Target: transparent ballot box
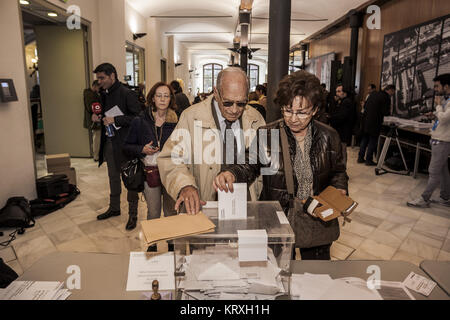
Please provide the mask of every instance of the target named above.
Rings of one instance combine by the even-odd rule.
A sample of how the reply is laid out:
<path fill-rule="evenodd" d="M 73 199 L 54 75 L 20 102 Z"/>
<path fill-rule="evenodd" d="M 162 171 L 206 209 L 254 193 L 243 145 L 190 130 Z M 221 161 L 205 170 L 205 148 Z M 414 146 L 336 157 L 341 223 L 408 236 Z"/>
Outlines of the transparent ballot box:
<path fill-rule="evenodd" d="M 234 220 L 218 221 L 218 208 L 203 208 L 203 213 L 209 217 L 216 227 L 214 232 L 181 238 L 174 240 L 176 276 L 176 287 L 179 299 L 211 300 L 216 299 L 238 300 L 240 299 L 251 300 L 274 299 L 279 296 L 288 294 L 289 269 L 293 246 L 295 241 L 293 231 L 286 218 L 278 202 L 247 202 L 247 220 Z M 251 262 L 239 262 L 238 230 L 267 230 L 267 261 Z"/>

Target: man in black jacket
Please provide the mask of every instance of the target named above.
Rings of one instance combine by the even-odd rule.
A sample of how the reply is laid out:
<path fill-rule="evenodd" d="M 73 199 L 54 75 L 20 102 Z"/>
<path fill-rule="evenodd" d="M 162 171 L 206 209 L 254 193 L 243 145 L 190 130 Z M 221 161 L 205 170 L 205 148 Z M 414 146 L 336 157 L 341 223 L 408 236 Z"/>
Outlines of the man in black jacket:
<path fill-rule="evenodd" d="M 348 91 L 347 92 L 341 84 L 336 89 L 336 96 L 338 99 L 336 103 L 332 109 L 330 113 L 330 124 L 339 134 L 341 141 L 347 145 L 347 146 L 351 144 L 352 134 L 352 130 L 354 125 L 355 111 L 355 106 L 352 100 Z"/>
<path fill-rule="evenodd" d="M 175 97 L 176 103 L 177 108 L 176 111 L 178 118 L 180 118 L 182 112 L 186 109 L 190 107 L 190 103 L 188 97 L 184 94 L 180 84 L 178 81 L 174 80 L 170 84 L 175 93 Z"/>
<path fill-rule="evenodd" d="M 99 165 L 100 167 L 105 159 L 107 163 L 110 188 L 110 202 L 109 209 L 104 213 L 97 217 L 98 220 L 103 220 L 111 217 L 120 215 L 120 201 L 121 187 L 120 172 L 121 164 L 127 160 L 122 152 L 122 146 L 128 134 L 129 127 L 132 120 L 140 113 L 140 105 L 136 94 L 131 90 L 127 88 L 118 81 L 117 72 L 114 66 L 108 63 L 105 63 L 98 66 L 94 71 L 103 90 L 101 91 L 102 109 L 102 134 L 99 157 Z M 127 231 L 134 224 L 137 219 L 138 199 L 138 193 L 133 191 L 128 191 L 127 198 L 129 205 L 129 219 L 127 225 Z M 109 116 L 105 116 L 105 112 L 110 111 L 117 107 L 123 115 Z M 106 126 L 112 126 L 113 136 L 106 136 Z M 92 120 L 98 123 L 101 119 L 94 114 Z"/>
<path fill-rule="evenodd" d="M 97 79 L 92 83 L 91 88 L 85 89 L 83 93 L 85 110 L 84 124 L 84 128 L 89 129 L 92 136 L 92 146 L 94 162 L 99 160 L 99 153 L 101 134 L 101 124 L 98 122 L 92 122 L 92 116 L 93 112 L 92 107 L 95 103 L 101 103 L 99 93 L 100 87 Z"/>
<path fill-rule="evenodd" d="M 382 91 L 372 93 L 368 98 L 362 119 L 362 137 L 360 146 L 360 150 L 358 158 L 358 163 L 364 163 L 369 166 L 375 166 L 376 164 L 373 160 L 373 156 L 375 153 L 377 146 L 378 140 L 385 115 L 386 116 L 390 114 L 391 98 L 395 93 L 395 85 L 389 85 Z M 367 155 L 365 154 L 367 149 Z"/>

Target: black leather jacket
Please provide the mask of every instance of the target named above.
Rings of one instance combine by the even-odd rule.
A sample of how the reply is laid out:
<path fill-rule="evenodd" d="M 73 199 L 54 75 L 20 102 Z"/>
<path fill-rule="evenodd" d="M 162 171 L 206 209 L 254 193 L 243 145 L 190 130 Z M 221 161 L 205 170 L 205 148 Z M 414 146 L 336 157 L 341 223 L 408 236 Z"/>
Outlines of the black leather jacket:
<path fill-rule="evenodd" d="M 348 176 L 346 173 L 346 164 L 344 161 L 344 151 L 338 133 L 332 128 L 318 121 L 313 120 L 311 123 L 312 129 L 312 144 L 310 152 L 310 156 L 313 175 L 313 191 L 314 195 L 318 195 L 327 187 L 331 185 L 339 189 L 348 190 Z M 263 175 L 263 189 L 259 200 L 272 201 L 279 201 L 286 214 L 289 208 L 289 196 L 286 184 L 281 145 L 281 138 L 279 138 L 278 170 L 274 175 Z M 252 183 L 259 176 L 261 168 L 266 167 L 270 167 L 270 165 L 262 165 L 260 159 L 254 164 L 249 164 L 249 154 L 247 154 L 247 159 L 246 164 L 225 166 L 222 171 L 229 171 L 233 173 L 237 183 Z M 286 130 L 289 142 L 291 163 L 294 163 L 296 151 L 296 140 L 291 131 L 282 119 L 257 129 L 260 131 L 266 129 L 267 133 L 268 149 L 270 153 L 271 129 L 277 129 Z M 294 174 L 295 196 L 298 188 L 298 182 Z M 258 141 L 260 136 L 258 132 L 258 139 L 254 138 L 254 143 L 262 144 Z M 276 158 L 272 155 L 270 155 L 272 160 Z"/>

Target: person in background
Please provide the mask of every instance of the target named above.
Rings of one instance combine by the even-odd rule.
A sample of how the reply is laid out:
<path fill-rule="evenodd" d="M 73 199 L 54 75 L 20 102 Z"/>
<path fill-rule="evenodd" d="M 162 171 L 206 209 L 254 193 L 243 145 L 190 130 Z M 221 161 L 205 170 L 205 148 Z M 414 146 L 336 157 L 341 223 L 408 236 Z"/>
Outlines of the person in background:
<path fill-rule="evenodd" d="M 314 118 L 319 121 L 325 124 L 329 124 L 329 112 L 328 114 L 329 106 L 330 93 L 326 88 L 326 84 L 322 82 L 321 87 L 323 88 L 325 97 L 326 97 L 325 104 L 325 106 L 319 110 L 318 111 L 315 116 Z"/>
<path fill-rule="evenodd" d="M 175 97 L 176 113 L 178 117 L 179 118 L 182 112 L 186 109 L 191 105 L 188 98 L 183 92 L 182 88 L 179 82 L 175 80 L 170 83 L 170 85 L 175 93 Z"/>
<path fill-rule="evenodd" d="M 142 106 L 144 111 L 146 107 L 145 88 L 145 84 L 143 83 L 139 83 L 138 86 L 138 99 Z"/>
<path fill-rule="evenodd" d="M 266 93 L 267 95 L 266 87 L 263 85 L 257 85 L 255 91 L 258 96 L 258 100 L 259 104 L 261 104 L 267 111 L 267 100 Z"/>
<path fill-rule="evenodd" d="M 288 138 L 289 150 L 289 160 L 292 164 L 294 179 L 294 196 L 301 200 L 307 200 L 310 196 L 319 194 L 330 185 L 340 190 L 343 194 L 347 194 L 348 186 L 348 178 L 342 145 L 338 133 L 332 128 L 314 119 L 314 115 L 325 105 L 325 95 L 318 78 L 311 74 L 302 70 L 287 76 L 280 82 L 276 96 L 275 102 L 281 107 L 283 118 L 259 129 L 267 132 L 267 141 L 271 141 L 272 132 L 284 130 Z M 287 188 L 282 147 L 280 147 L 277 156 L 270 155 L 269 159 L 260 160 L 254 165 L 247 159 L 246 164 L 229 165 L 223 168 L 220 173 L 214 180 L 213 186 L 217 190 L 233 192 L 233 183 L 250 183 L 258 177 L 263 167 L 277 168 L 277 172 L 271 175 L 263 175 L 263 188 L 259 201 L 279 201 L 287 216 L 290 209 L 290 196 Z M 302 260 L 330 260 L 330 248 L 333 240 L 328 240 L 339 234 L 339 223 L 336 219 L 325 223 L 327 235 L 317 234 L 312 235 L 318 240 L 313 243 L 325 242 L 312 247 L 300 247 Z M 303 233 L 299 230 L 294 230 L 296 239 L 296 246 L 301 246 Z M 319 226 L 323 224 L 320 220 L 305 213 L 295 213 L 303 214 L 313 220 L 313 224 Z M 261 135 L 257 133 L 254 143 L 260 144 Z M 271 163 L 271 159 L 279 159 L 277 164 Z M 278 145 L 282 145 L 280 132 Z"/>
<path fill-rule="evenodd" d="M 376 85 L 374 84 L 370 84 L 367 89 L 367 94 L 364 100 L 362 101 L 361 102 L 361 114 L 363 114 L 365 109 L 365 105 L 370 96 L 373 92 L 376 92 Z"/>
<path fill-rule="evenodd" d="M 163 82 L 158 82 L 151 89 L 147 97 L 148 104 L 146 110 L 133 120 L 130 127 L 129 134 L 124 143 L 123 149 L 126 154 L 134 158 L 140 158 L 146 167 L 146 171 L 153 170 L 158 166 L 156 160 L 165 143 L 172 133 L 178 121 L 177 115 L 174 110 L 175 102 L 175 96 L 174 92 L 170 86 Z M 160 182 L 158 186 L 149 186 L 147 180 L 144 184 L 144 194 L 147 204 L 148 211 L 147 220 L 161 218 L 161 196 L 163 199 L 163 207 L 164 215 L 168 216 L 176 214 L 174 210 L 174 202 Z M 130 228 L 134 229 L 136 226 L 137 216 Z M 156 252 L 156 244 L 151 250 Z"/>
<path fill-rule="evenodd" d="M 129 89 L 119 82 L 117 72 L 114 66 L 108 63 L 103 63 L 94 70 L 101 88 L 102 116 L 92 115 L 93 122 L 98 122 L 102 121 L 102 129 L 99 156 L 99 168 L 106 159 L 107 164 L 110 189 L 110 202 L 108 210 L 104 213 L 97 216 L 98 221 L 121 215 L 120 197 L 121 193 L 121 166 L 127 159 L 124 154 L 122 149 L 123 143 L 128 135 L 128 130 L 132 121 L 141 111 L 141 107 L 136 93 Z M 129 206 L 129 219 L 125 229 L 129 230 L 137 216 L 138 210 L 138 192 L 128 190 L 127 195 L 127 199 Z M 104 113 L 116 108 L 122 115 L 110 116 L 106 116 Z M 111 130 L 107 130 L 106 126 L 110 126 Z M 107 131 L 114 134 L 107 135 Z"/>
<path fill-rule="evenodd" d="M 260 104 L 258 100 L 258 94 L 257 96 L 256 92 L 251 92 L 249 95 L 249 100 L 248 105 L 252 106 L 253 107 L 260 112 L 264 119 L 266 119 L 266 111 L 264 107 Z"/>
<path fill-rule="evenodd" d="M 92 109 L 93 104 L 97 103 L 101 104 L 99 92 L 100 92 L 100 86 L 98 80 L 95 80 L 92 84 L 90 88 L 84 90 L 83 94 L 85 110 L 84 115 L 84 128 L 85 128 L 91 131 L 92 138 L 92 142 L 93 158 L 95 162 L 99 162 L 99 154 L 101 135 L 101 126 L 100 122 L 96 122 L 92 121 L 93 110 Z"/>
<path fill-rule="evenodd" d="M 382 125 L 384 120 L 384 116 L 389 115 L 391 103 L 391 98 L 395 93 L 395 85 L 389 85 L 383 91 L 377 92 L 373 92 L 369 97 L 366 103 L 361 125 L 362 131 L 362 136 L 360 145 L 360 149 L 357 162 L 360 163 L 364 163 L 368 166 L 376 166 L 376 164 L 373 160 L 377 147 L 378 142 L 378 138 L 380 134 Z"/>
<path fill-rule="evenodd" d="M 431 144 L 432 154 L 429 169 L 429 177 L 427 187 L 420 197 L 412 201 L 407 202 L 407 205 L 412 207 L 425 208 L 429 207 L 431 202 L 431 197 L 436 188 L 440 185 L 440 198 L 437 202 L 442 205 L 450 207 L 450 176 L 448 166 L 448 158 L 450 154 L 450 74 L 446 73 L 439 76 L 434 79 L 434 89 L 436 94 L 435 98 L 436 112 L 427 115 L 436 119 L 431 131 Z"/>
<path fill-rule="evenodd" d="M 338 85 L 336 89 L 336 95 L 337 101 L 330 113 L 330 119 L 329 117 L 330 124 L 339 134 L 341 141 L 347 146 L 351 145 L 352 135 L 352 130 L 354 125 L 355 107 L 350 94 L 342 85 Z"/>
<path fill-rule="evenodd" d="M 241 68 L 229 67 L 220 72 L 217 78 L 217 85 L 214 89 L 214 94 L 202 102 L 187 109 L 181 116 L 173 135 L 177 132 L 182 133 L 184 138 L 189 131 L 191 139 L 183 138 L 181 142 L 176 139 L 168 139 L 160 155 L 157 160 L 162 182 L 168 193 L 176 200 L 175 208 L 178 212 L 183 202 L 188 214 L 197 214 L 205 201 L 216 201 L 217 194 L 212 187 L 212 182 L 220 171 L 225 160 L 245 154 L 245 150 L 249 147 L 250 139 L 244 137 L 244 133 L 248 130 L 255 130 L 266 123 L 260 113 L 248 105 L 249 82 L 247 75 Z M 204 136 L 220 134 L 220 141 L 212 147 L 220 148 L 220 154 L 209 164 L 204 160 L 199 164 L 185 163 L 184 158 L 197 152 L 203 155 L 210 149 L 210 144 L 204 142 L 197 147 L 199 142 L 194 139 L 194 132 L 202 125 Z M 259 185 L 250 186 L 250 195 L 256 200 Z M 225 147 L 231 147 L 235 153 L 226 155 Z M 224 139 L 226 132 L 231 133 L 232 139 Z M 234 145 L 223 145 L 227 140 Z"/>

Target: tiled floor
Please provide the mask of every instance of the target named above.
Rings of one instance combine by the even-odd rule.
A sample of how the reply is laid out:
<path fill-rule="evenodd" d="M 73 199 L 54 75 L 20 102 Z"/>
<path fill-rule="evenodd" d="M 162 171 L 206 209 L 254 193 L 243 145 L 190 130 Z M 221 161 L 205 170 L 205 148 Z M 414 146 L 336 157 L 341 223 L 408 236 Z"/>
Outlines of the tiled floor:
<path fill-rule="evenodd" d="M 350 177 L 349 185 L 351 196 L 361 204 L 352 215 L 353 221 L 341 228 L 341 237 L 331 247 L 333 260 L 404 260 L 418 265 L 423 259 L 440 260 L 450 260 L 450 209 L 434 205 L 429 209 L 410 209 L 405 204 L 408 199 L 418 196 L 425 187 L 427 176 L 421 175 L 417 180 L 410 177 L 391 174 L 376 176 L 373 169 L 356 163 L 357 149 L 348 149 L 348 173 Z M 17 238 L 9 247 L 0 249 L 0 256 L 14 269 L 20 274 L 40 258 L 54 251 L 121 253 L 142 249 L 139 237 L 139 228 L 130 232 L 124 230 L 127 219 L 127 205 L 125 195 L 122 193 L 122 215 L 105 221 L 97 221 L 96 216 L 108 208 L 109 192 L 106 166 L 99 168 L 91 159 L 72 159 L 72 166 L 76 168 L 78 177 L 78 184 L 81 194 L 76 200 L 63 209 L 44 217 L 38 218 L 36 226 Z M 146 205 L 141 201 L 139 209 L 139 219 L 146 218 Z M 38 161 L 38 171 L 40 176 L 46 174 L 42 157 Z M 0 242 L 7 240 L 10 231 L 6 229 L 5 236 L 0 238 Z M 159 247 L 162 251 L 167 250 L 163 245 Z"/>

